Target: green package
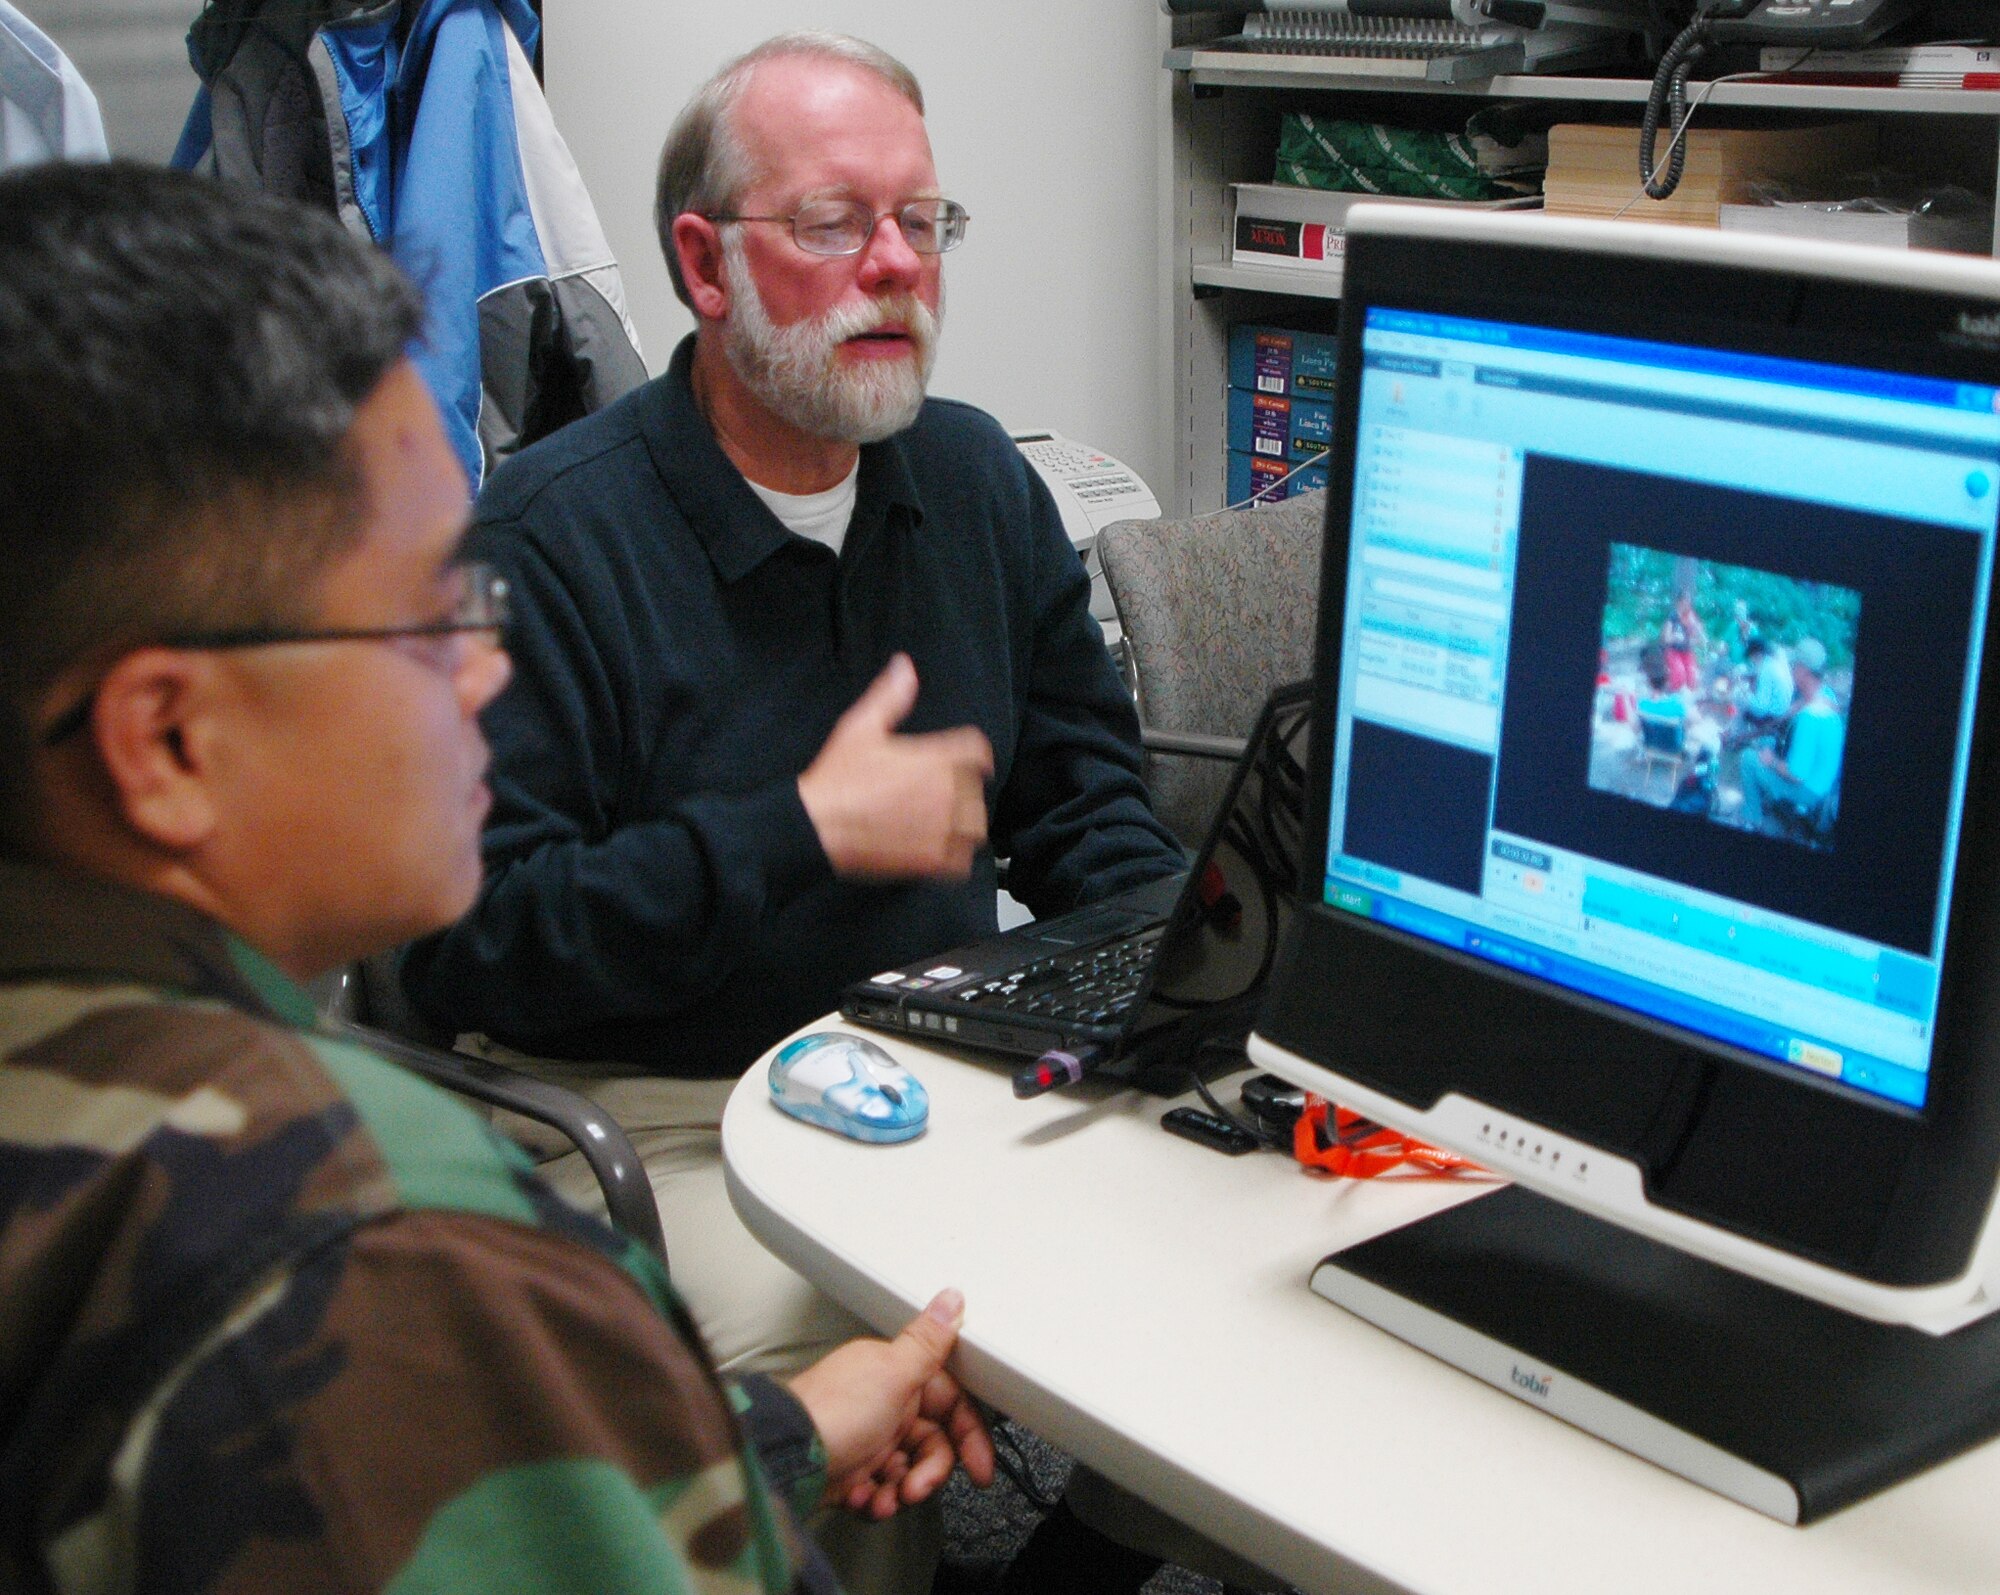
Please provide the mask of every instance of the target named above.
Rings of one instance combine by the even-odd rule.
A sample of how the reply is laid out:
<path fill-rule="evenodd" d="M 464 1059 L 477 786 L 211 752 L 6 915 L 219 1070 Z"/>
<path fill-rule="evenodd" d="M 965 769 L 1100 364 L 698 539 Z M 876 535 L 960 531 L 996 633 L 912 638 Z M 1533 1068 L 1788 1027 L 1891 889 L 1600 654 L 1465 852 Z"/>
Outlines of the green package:
<path fill-rule="evenodd" d="M 1378 123 L 1318 117 L 1306 112 L 1287 112 L 1282 120 L 1275 181 L 1320 189 L 1411 197 L 1486 200 L 1521 193 L 1521 184 L 1500 181 L 1483 171 L 1474 145 L 1463 135 L 1432 130 L 1393 127 Z"/>

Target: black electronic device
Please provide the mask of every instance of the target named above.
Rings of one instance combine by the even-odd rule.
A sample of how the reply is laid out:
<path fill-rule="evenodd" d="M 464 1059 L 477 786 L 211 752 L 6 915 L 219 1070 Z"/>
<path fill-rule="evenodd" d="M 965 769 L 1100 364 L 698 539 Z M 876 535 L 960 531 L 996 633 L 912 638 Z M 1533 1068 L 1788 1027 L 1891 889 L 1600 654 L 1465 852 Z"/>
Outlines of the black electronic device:
<path fill-rule="evenodd" d="M 1760 1473 L 1800 1481 L 1787 1510 L 1746 1487 L 1725 1414 L 1649 1405 L 1661 1379 L 1638 1355 L 1557 1369 L 1605 1398 L 1570 1409 L 1572 1419 L 1780 1516 L 1808 1516 L 1831 1469 L 1876 1489 L 2000 1423 L 2000 1359 L 1968 1358 L 2000 1296 L 2000 780 L 2000 648 L 1993 631 L 2000 493 L 2000 266 L 1991 260 L 1576 220 L 1358 206 L 1350 223 L 1320 606 L 1305 894 L 1249 1046 L 1258 1066 L 1616 1226 L 1649 1263 L 1571 1282 L 1644 1319 L 1675 1248 L 1796 1295 L 1802 1336 L 1844 1346 L 1847 1315 L 1897 1327 L 1894 1357 L 1951 1370 L 1925 1387 L 1973 1418 L 1945 1423 L 1929 1395 L 1873 1413 L 1844 1457 L 1814 1428 L 1812 1455 L 1751 1458 Z M 1414 1309 L 1461 1332 L 1417 1341 L 1473 1367 L 1534 1326 L 1503 1302 L 1474 1329 L 1436 1296 Z M 1403 1333 L 1411 1302 L 1347 1270 L 1336 1255 L 1324 1291 Z M 1761 721 L 1757 678 L 1780 652 L 1788 729 Z M 1695 1466 L 1669 1430 L 1726 1462 Z M 1671 743 L 1642 733 L 1663 718 L 1680 727 Z M 1756 1337 L 1717 1333 L 1717 1355 Z M 1817 1401 L 1809 1382 L 1771 1399 Z"/>
<path fill-rule="evenodd" d="M 1232 1156 L 1240 1155 L 1258 1150 L 1262 1144 L 1258 1137 L 1240 1125 L 1211 1113 L 1191 1107 L 1179 1107 L 1162 1114 L 1160 1125 L 1171 1133 Z"/>
<path fill-rule="evenodd" d="M 1923 9 L 1924 0 L 1702 0 L 1701 10 L 1716 45 L 1744 44 L 1849 49 L 1869 45 Z"/>
<path fill-rule="evenodd" d="M 1304 1111 L 1306 1093 L 1294 1084 L 1269 1074 L 1257 1074 L 1244 1081 L 1240 1089 L 1242 1107 L 1273 1137 L 1289 1138 L 1298 1119 Z"/>
<path fill-rule="evenodd" d="M 1873 42 L 1921 9 L 1923 0 L 1699 0 L 1695 15 L 1667 45 L 1657 66 L 1642 121 L 1637 178 L 1646 196 L 1656 201 L 1670 197 L 1678 187 L 1684 168 L 1690 107 L 1686 92 L 1687 80 L 1712 47 L 1735 45 L 1795 46 L 1803 53 L 1830 48 L 1856 48 Z M 1656 162 L 1661 134 L 1667 136 L 1667 148 Z"/>
<path fill-rule="evenodd" d="M 1303 682 L 1274 690 L 1259 716 L 1209 832 L 1186 875 L 1163 879 L 1088 906 L 890 970 L 847 988 L 840 1011 L 856 1023 L 1028 1057 L 1060 1052 L 1171 1095 L 1185 1088 L 1187 1071 L 1206 1042 L 1245 1035 L 1292 907 L 1289 895 L 1298 867 L 1311 687 Z"/>

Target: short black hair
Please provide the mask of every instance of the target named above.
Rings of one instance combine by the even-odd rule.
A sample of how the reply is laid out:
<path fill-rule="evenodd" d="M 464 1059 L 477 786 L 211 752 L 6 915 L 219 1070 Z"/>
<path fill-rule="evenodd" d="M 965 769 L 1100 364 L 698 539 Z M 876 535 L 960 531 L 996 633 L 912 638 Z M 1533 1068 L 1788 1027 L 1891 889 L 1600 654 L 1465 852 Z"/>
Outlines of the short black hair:
<path fill-rule="evenodd" d="M 1641 670 L 1651 686 L 1657 691 L 1665 688 L 1668 678 L 1665 650 L 1658 642 L 1644 644 L 1640 652 L 1639 661 Z"/>
<path fill-rule="evenodd" d="M 344 448 L 357 408 L 409 349 L 423 322 L 421 296 L 383 252 L 324 213 L 193 175 L 132 163 L 46 165 L 0 176 L 0 755 L 0 765 L 19 775 L 27 721 L 52 683 L 84 661 L 115 656 L 171 631 L 290 622 L 305 614 L 326 567 L 363 524 L 358 482 Z"/>

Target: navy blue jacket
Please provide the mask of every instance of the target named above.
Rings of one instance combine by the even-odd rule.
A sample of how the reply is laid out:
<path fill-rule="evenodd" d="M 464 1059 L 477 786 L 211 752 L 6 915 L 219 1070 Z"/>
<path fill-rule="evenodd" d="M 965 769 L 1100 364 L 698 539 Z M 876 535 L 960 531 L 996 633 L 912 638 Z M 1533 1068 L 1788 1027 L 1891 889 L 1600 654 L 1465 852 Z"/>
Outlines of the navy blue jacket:
<path fill-rule="evenodd" d="M 1088 581 L 1045 488 L 991 417 L 960 403 L 930 400 L 907 432 L 862 450 L 857 504 L 842 554 L 788 532 L 756 497 L 716 443 L 689 389 L 690 339 L 662 377 L 507 462 L 481 495 L 473 551 L 501 567 L 514 586 L 516 681 L 486 714 L 495 760 L 485 888 L 468 918 L 410 952 L 405 988 L 430 1020 L 546 1056 L 615 1061 L 689 1078 L 733 1076 L 782 1035 L 834 1007 L 845 984 L 994 930 L 993 853 L 982 854 L 968 883 L 856 884 L 835 879 L 795 787 L 839 717 L 899 649 L 915 660 L 921 693 L 904 731 L 977 725 L 993 743 L 992 846 L 1010 861 L 1010 890 L 1041 915 L 1180 869 L 1181 851 L 1150 811 L 1140 777 L 1136 717 L 1088 610 Z"/>

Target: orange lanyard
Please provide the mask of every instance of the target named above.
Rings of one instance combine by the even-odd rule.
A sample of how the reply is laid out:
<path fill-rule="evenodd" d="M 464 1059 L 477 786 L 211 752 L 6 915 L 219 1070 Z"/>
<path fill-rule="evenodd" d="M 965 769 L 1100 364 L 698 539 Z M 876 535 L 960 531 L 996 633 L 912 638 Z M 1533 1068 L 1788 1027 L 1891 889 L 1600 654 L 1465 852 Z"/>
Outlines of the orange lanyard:
<path fill-rule="evenodd" d="M 1325 1099 L 1308 1093 L 1303 1111 L 1294 1126 L 1293 1155 L 1300 1164 L 1339 1177 L 1367 1179 L 1405 1168 L 1414 1177 L 1453 1177 L 1462 1174 L 1483 1175 L 1487 1172 L 1463 1156 L 1408 1137 L 1370 1121 L 1350 1109 L 1329 1104 Z M 1327 1128 L 1331 1106 L 1332 1130 Z"/>

